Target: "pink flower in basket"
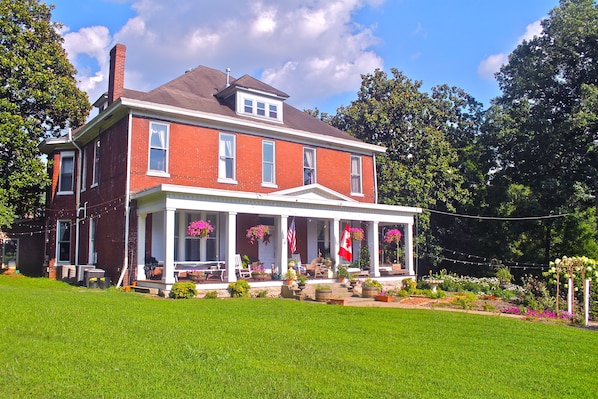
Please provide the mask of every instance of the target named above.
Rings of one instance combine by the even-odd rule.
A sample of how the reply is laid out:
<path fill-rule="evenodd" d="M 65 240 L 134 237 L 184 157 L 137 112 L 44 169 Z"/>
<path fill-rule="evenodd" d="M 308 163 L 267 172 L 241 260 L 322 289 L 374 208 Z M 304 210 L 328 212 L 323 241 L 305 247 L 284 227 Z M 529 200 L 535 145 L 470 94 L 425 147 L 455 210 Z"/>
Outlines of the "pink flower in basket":
<path fill-rule="evenodd" d="M 402 234 L 400 230 L 396 229 L 391 229 L 385 233 L 384 240 L 384 242 L 389 243 L 399 243 L 402 237 Z"/>
<path fill-rule="evenodd" d="M 270 230 L 269 226 L 263 225 L 258 225 L 251 227 L 247 230 L 246 237 L 251 244 L 253 244 L 261 239 L 267 244 L 269 241 L 270 234 Z"/>
<path fill-rule="evenodd" d="M 352 239 L 358 241 L 362 241 L 364 237 L 364 230 L 360 228 L 349 228 L 349 231 Z"/>
<path fill-rule="evenodd" d="M 203 238 L 208 236 L 214 229 L 209 220 L 207 221 L 201 220 L 197 220 L 190 223 L 187 228 L 187 235 L 197 237 Z"/>

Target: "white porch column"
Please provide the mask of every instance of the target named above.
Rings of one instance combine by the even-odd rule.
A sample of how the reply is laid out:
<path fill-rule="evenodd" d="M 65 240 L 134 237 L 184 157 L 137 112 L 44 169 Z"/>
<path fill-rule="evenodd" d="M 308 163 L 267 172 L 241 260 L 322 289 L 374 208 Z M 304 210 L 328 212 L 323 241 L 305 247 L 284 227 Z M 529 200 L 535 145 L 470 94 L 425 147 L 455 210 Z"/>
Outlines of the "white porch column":
<path fill-rule="evenodd" d="M 409 275 L 415 275 L 414 267 L 413 248 L 414 248 L 413 227 L 413 221 L 407 224 L 405 231 L 405 259 L 406 267 L 409 272 Z"/>
<path fill-rule="evenodd" d="M 144 267 L 145 265 L 145 258 L 146 236 L 146 214 L 138 214 L 137 219 L 137 273 L 136 280 L 141 280 L 148 279 L 150 276 L 146 276 Z"/>
<path fill-rule="evenodd" d="M 340 248 L 340 219 L 333 219 L 330 224 L 331 253 L 331 257 L 334 261 L 337 268 L 340 266 L 342 259 L 338 253 Z"/>
<path fill-rule="evenodd" d="M 164 244 L 165 252 L 164 271 L 162 281 L 167 284 L 172 284 L 175 282 L 174 275 L 174 238 L 175 216 L 175 208 L 166 208 L 164 214 Z"/>
<path fill-rule="evenodd" d="M 186 261 L 186 253 L 185 249 L 186 239 L 187 234 L 186 233 L 186 212 L 179 212 L 178 219 L 178 237 L 179 237 L 177 250 L 178 254 L 178 259 L 175 259 L 175 261 Z"/>
<path fill-rule="evenodd" d="M 228 215 L 226 231 L 226 272 L 227 282 L 233 282 L 237 281 L 235 266 L 236 243 L 237 217 L 237 212 L 228 212 Z"/>
<path fill-rule="evenodd" d="M 278 252 L 277 261 L 279 264 L 277 265 L 282 279 L 285 275 L 288 269 L 288 251 L 289 253 L 287 234 L 288 236 L 288 215 L 281 215 L 280 217 L 279 228 L 277 234 L 279 238 L 276 242 Z"/>
<path fill-rule="evenodd" d="M 380 277 L 379 264 L 379 240 L 378 231 L 379 223 L 376 221 L 370 221 L 367 225 L 367 231 L 368 243 L 370 259 L 370 274 L 376 277 Z"/>

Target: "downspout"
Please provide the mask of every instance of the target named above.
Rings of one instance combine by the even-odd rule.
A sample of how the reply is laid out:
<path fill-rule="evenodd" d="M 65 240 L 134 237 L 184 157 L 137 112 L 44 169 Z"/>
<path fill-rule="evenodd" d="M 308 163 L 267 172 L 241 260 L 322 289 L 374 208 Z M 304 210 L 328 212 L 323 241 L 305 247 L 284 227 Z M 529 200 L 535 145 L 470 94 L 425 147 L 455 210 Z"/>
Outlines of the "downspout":
<path fill-rule="evenodd" d="M 377 155 L 373 154 L 373 158 L 374 180 L 374 187 L 375 193 L 374 199 L 376 205 L 378 202 L 378 188 L 377 175 L 376 156 Z"/>
<path fill-rule="evenodd" d="M 76 194 L 76 208 L 75 251 L 75 263 L 76 277 L 78 281 L 83 276 L 80 276 L 79 263 L 80 230 L 80 221 L 79 214 L 80 210 L 81 180 L 83 156 L 82 155 L 82 150 L 75 142 L 72 137 L 72 131 L 69 127 L 68 133 L 69 141 L 75 146 L 78 151 L 77 174 L 77 182 L 75 196 Z"/>
<path fill-rule="evenodd" d="M 125 274 L 128 268 L 129 259 L 128 256 L 129 228 L 130 218 L 130 180 L 131 172 L 130 174 L 131 166 L 131 148 L 132 116 L 131 109 L 129 110 L 128 117 L 127 146 L 127 156 L 125 198 L 125 215 L 124 238 L 124 255 L 121 275 L 116 285 L 117 289 L 122 284 Z"/>

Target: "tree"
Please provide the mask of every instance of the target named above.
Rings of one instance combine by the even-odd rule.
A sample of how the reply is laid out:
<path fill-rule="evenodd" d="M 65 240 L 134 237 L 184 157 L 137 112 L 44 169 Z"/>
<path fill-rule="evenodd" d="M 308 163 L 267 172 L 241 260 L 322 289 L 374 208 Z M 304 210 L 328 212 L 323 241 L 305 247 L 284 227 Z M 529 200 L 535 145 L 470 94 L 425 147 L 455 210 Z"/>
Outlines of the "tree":
<path fill-rule="evenodd" d="M 496 77 L 503 94 L 494 100 L 489 112 L 485 131 L 487 143 L 495 149 L 494 177 L 509 177 L 503 180 L 529 187 L 540 214 L 555 213 L 572 213 L 589 216 L 587 206 L 594 206 L 591 201 L 571 201 L 576 191 L 597 191 L 598 137 L 596 110 L 598 87 L 598 45 L 598 9 L 593 0 L 561 0 L 560 5 L 551 11 L 548 18 L 542 21 L 543 32 L 529 41 L 525 41 L 515 49 Z M 542 239 L 544 248 L 543 260 L 546 264 L 553 257 L 550 253 L 564 236 L 571 236 L 564 228 L 579 229 L 570 222 L 544 223 L 546 233 Z M 524 252 L 520 256 L 536 258 L 538 253 Z M 587 247 L 588 243 L 579 242 L 577 247 Z"/>
<path fill-rule="evenodd" d="M 377 158 L 379 197 L 380 203 L 414 206 L 450 211 L 454 211 L 470 199 L 470 192 L 466 186 L 464 177 L 467 173 L 480 177 L 477 167 L 463 160 L 460 155 L 473 151 L 473 139 L 482 119 L 481 105 L 460 89 L 443 86 L 434 88 L 431 96 L 420 91 L 422 82 L 411 80 L 393 67 L 391 77 L 381 70 L 362 76 L 362 84 L 357 99 L 348 106 L 339 108 L 336 115 L 330 119 L 332 124 L 369 143 L 385 146 L 388 151 Z M 441 227 L 430 224 L 430 214 L 425 211 L 419 219 L 420 241 L 434 242 L 432 230 Z"/>
<path fill-rule="evenodd" d="M 74 128 L 83 124 L 91 107 L 86 94 L 77 88 L 74 76 L 76 72 L 68 60 L 62 45 L 63 40 L 59 33 L 60 25 L 50 21 L 52 8 L 36 0 L 0 0 L 0 227 L 10 225 L 15 217 L 34 216 L 41 205 L 44 189 L 48 183 L 45 165 L 42 161 L 38 148 L 39 143 L 45 138 L 59 135 L 66 126 Z"/>

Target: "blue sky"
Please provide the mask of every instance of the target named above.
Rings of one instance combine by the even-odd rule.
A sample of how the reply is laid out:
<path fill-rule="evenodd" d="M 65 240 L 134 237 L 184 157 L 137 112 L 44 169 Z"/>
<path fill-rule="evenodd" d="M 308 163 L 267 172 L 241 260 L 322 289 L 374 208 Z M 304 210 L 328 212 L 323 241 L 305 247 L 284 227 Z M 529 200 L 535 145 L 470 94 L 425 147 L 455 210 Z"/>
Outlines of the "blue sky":
<path fill-rule="evenodd" d="M 115 42 L 127 45 L 125 87 L 146 92 L 182 74 L 185 70 L 201 65 L 223 70 L 230 66 L 233 77 L 249 74 L 291 95 L 288 102 L 299 109 L 316 108 L 331 113 L 355 99 L 361 82 L 360 74 L 372 73 L 377 67 L 387 71 L 395 67 L 411 79 L 423 81 L 423 91 L 440 84 L 461 87 L 488 107 L 490 100 L 500 94 L 493 74 L 521 40 L 542 32 L 539 23 L 558 4 L 558 0 L 289 0 L 281 2 L 276 0 L 221 0 L 217 2 L 197 0 L 54 0 L 53 21 L 62 23 L 65 49 L 79 73 L 79 84 L 93 103 L 107 88 L 108 53 Z"/>

